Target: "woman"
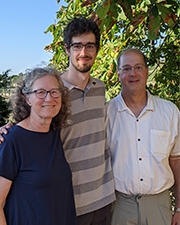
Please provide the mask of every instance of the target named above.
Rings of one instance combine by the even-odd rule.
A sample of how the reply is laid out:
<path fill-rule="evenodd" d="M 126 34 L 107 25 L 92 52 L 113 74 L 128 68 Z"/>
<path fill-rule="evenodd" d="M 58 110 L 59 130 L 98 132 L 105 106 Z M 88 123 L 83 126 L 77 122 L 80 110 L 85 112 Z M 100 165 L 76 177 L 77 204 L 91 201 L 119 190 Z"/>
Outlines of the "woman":
<path fill-rule="evenodd" d="M 69 106 L 68 93 L 61 80 L 59 72 L 51 68 L 36 68 L 27 74 L 21 86 L 17 86 L 17 92 L 12 101 L 13 111 L 13 117 L 18 124 L 9 129 L 8 135 L 5 136 L 6 141 L 0 146 L 0 225 L 19 225 L 76 225 L 76 219 L 73 194 L 72 183 L 71 179 L 72 175 L 68 164 L 65 159 L 62 144 L 60 138 L 60 127 L 66 125 L 67 118 L 69 114 L 68 109 Z"/>

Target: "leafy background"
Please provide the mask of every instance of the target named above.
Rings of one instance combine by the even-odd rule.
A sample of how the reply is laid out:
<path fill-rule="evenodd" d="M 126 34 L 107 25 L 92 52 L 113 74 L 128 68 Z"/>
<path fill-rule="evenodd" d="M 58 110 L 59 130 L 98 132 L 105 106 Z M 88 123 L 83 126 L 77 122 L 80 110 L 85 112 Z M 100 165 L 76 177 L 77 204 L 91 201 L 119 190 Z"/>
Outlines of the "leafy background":
<path fill-rule="evenodd" d="M 140 1 L 130 0 L 123 0 L 99 1 L 93 0 L 81 1 L 78 0 L 74 1 L 65 1 L 69 4 L 65 7 L 63 5 L 57 13 L 57 22 L 51 25 L 46 32 L 51 32 L 54 38 L 53 42 L 44 48 L 47 51 L 51 51 L 53 55 L 51 62 L 53 64 L 62 72 L 66 70 L 68 66 L 68 58 L 65 53 L 63 42 L 63 29 L 72 18 L 82 16 L 95 20 L 101 29 L 101 48 L 91 71 L 92 76 L 100 79 L 106 83 L 106 96 L 108 100 L 117 95 L 121 88 L 117 78 L 116 69 L 116 59 L 119 52 L 124 49 L 131 46 L 142 50 L 148 58 L 148 63 L 150 68 L 150 72 L 147 87 L 154 95 L 170 100 L 180 107 L 180 92 L 179 94 L 180 85 L 179 81 L 180 75 L 180 22 L 179 24 L 180 6 L 179 1 L 166 1 L 144 0 Z"/>

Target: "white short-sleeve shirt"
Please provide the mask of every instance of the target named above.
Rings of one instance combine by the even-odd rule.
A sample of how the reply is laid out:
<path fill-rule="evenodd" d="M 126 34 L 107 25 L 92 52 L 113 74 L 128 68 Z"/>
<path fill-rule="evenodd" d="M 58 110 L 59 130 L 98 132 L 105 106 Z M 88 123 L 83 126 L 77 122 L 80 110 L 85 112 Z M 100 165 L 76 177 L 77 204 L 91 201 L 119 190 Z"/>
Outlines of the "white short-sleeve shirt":
<path fill-rule="evenodd" d="M 147 105 L 137 118 L 126 105 L 122 98 L 121 94 L 108 102 L 106 107 L 107 115 L 107 142 L 111 153 L 113 170 L 116 190 L 123 193 L 131 195 L 142 194 L 156 194 L 168 189 L 174 184 L 174 179 L 172 171 L 169 165 L 169 156 L 175 156 L 180 157 L 180 114 L 178 108 L 171 102 L 154 96 L 147 92 L 148 100 Z"/>

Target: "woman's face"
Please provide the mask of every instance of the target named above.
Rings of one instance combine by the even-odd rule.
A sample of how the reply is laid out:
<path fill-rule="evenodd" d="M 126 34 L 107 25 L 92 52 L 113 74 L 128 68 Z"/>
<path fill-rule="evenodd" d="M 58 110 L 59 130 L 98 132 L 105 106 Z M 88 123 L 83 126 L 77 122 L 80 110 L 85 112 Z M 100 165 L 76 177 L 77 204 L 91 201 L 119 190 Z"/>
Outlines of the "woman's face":
<path fill-rule="evenodd" d="M 50 93 L 47 93 L 47 95 L 45 98 L 41 99 L 39 99 L 36 95 L 36 93 L 31 93 L 27 99 L 27 101 L 31 108 L 30 116 L 41 120 L 47 119 L 51 119 L 57 115 L 61 108 L 61 104 L 62 104 L 61 100 L 61 96 L 60 96 L 57 98 L 53 98 Z M 58 81 L 57 80 L 55 76 L 50 75 L 46 75 L 36 80 L 35 81 L 32 86 L 32 91 L 34 91 L 38 89 L 43 89 L 47 91 L 49 91 L 53 89 L 59 89 Z"/>

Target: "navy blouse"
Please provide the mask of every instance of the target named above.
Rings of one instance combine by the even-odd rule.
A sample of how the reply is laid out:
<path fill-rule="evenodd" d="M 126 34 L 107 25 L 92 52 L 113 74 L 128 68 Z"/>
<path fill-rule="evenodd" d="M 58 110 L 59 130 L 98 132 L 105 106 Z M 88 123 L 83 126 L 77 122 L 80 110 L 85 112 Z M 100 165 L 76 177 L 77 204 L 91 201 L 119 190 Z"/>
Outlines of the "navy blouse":
<path fill-rule="evenodd" d="M 60 137 L 60 129 L 52 130 L 45 133 L 30 131 L 16 125 L 8 129 L 8 135 L 4 135 L 5 140 L 0 147 L 0 176 L 4 177 L 12 181 L 12 185 L 9 193 L 7 197 L 4 209 L 7 222 L 8 225 L 76 225 L 76 219 L 74 201 L 72 183 L 72 176 L 70 168 L 65 158 L 61 140 Z"/>

